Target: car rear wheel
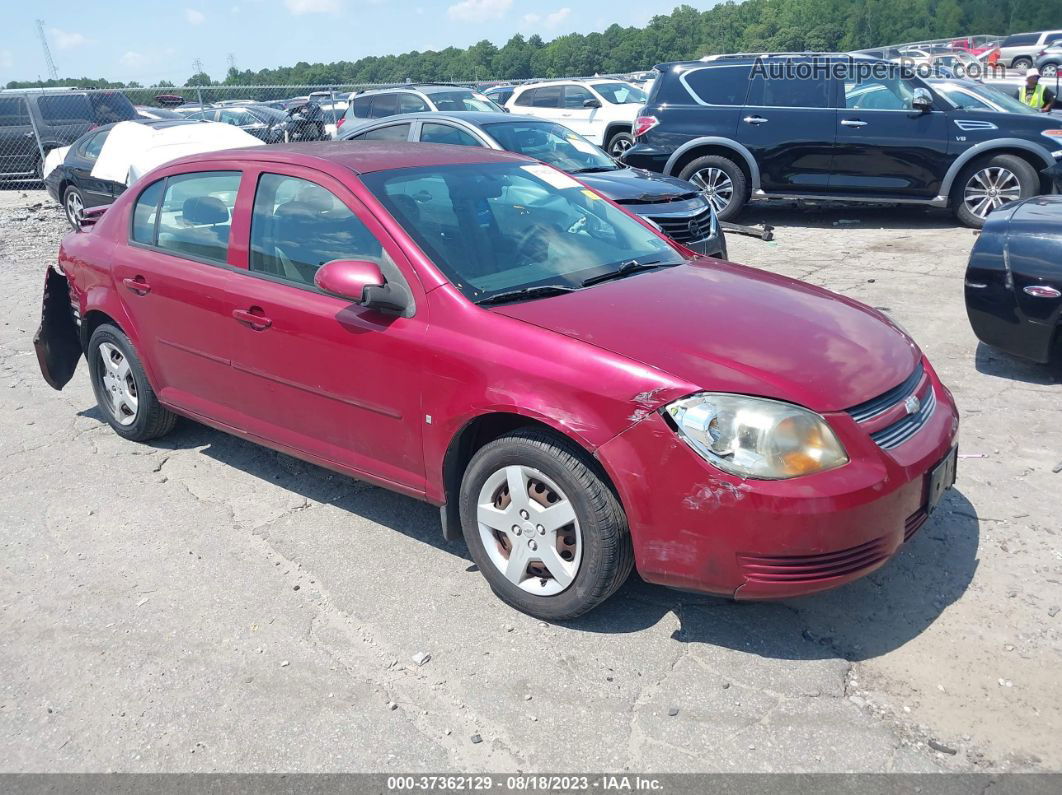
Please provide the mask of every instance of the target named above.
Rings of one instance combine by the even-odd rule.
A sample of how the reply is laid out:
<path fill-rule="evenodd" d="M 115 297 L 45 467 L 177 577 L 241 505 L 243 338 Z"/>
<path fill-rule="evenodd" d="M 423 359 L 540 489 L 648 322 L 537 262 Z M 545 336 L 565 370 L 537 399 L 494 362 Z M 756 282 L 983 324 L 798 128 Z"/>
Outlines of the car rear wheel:
<path fill-rule="evenodd" d="M 609 154 L 616 158 L 620 158 L 624 153 L 634 145 L 634 140 L 632 135 L 627 132 L 618 132 L 611 137 L 606 148 Z"/>
<path fill-rule="evenodd" d="M 1042 66 L 1040 70 L 1042 76 L 1046 78 L 1048 77 L 1052 78 L 1057 75 L 1058 65 L 1054 63 L 1047 63 Z"/>
<path fill-rule="evenodd" d="M 953 200 L 957 219 L 965 225 L 976 228 L 982 227 L 991 212 L 1009 203 L 1035 196 L 1039 189 L 1039 177 L 1034 168 L 1022 158 L 1012 155 L 997 155 L 974 162 L 965 168 L 957 181 Z"/>
<path fill-rule="evenodd" d="M 99 409 L 116 433 L 129 440 L 141 442 L 152 440 L 171 432 L 177 417 L 160 404 L 130 341 L 117 327 L 104 323 L 93 332 L 88 346 L 87 355 L 90 377 Z"/>
<path fill-rule="evenodd" d="M 1026 57 L 1017 57 L 1012 63 L 1012 68 L 1016 70 L 1023 71 L 1027 70 L 1032 67 L 1033 63 L 1031 59 Z"/>
<path fill-rule="evenodd" d="M 84 201 L 83 197 L 79 189 L 74 186 L 69 186 L 64 190 L 63 201 L 63 206 L 68 221 L 70 225 L 74 230 L 78 230 L 85 210 Z"/>
<path fill-rule="evenodd" d="M 567 620 L 587 612 L 613 594 L 627 578 L 633 565 L 633 555 L 625 513 L 593 460 L 569 440 L 528 428 L 508 434 L 484 446 L 473 457 L 462 480 L 460 503 L 463 534 L 474 560 L 497 596 L 514 608 L 543 620 Z"/>
<path fill-rule="evenodd" d="M 698 186 L 712 205 L 719 220 L 729 220 L 737 216 L 745 204 L 748 193 L 747 180 L 743 171 L 735 162 L 725 157 L 713 155 L 695 159 L 682 170 L 680 177 Z"/>

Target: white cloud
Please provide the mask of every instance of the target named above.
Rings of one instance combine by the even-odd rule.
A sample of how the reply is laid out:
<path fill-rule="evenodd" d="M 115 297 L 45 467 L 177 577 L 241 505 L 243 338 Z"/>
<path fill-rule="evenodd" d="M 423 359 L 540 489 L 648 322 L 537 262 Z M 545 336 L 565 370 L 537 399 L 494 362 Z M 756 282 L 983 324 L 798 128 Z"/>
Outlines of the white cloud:
<path fill-rule="evenodd" d="M 69 32 L 56 28 L 50 28 L 49 33 L 57 49 L 64 50 L 69 49 L 87 44 L 90 40 L 85 36 L 78 32 Z"/>
<path fill-rule="evenodd" d="M 464 22 L 483 22 L 504 17 L 512 5 L 512 0 L 463 0 L 447 8 L 447 14 L 452 20 Z"/>
<path fill-rule="evenodd" d="M 291 14 L 300 15 L 319 13 L 337 13 L 342 10 L 342 4 L 341 0 L 285 0 L 285 4 Z"/>
<path fill-rule="evenodd" d="M 141 53 L 134 51 L 127 51 L 121 56 L 119 60 L 121 64 L 129 68 L 134 69 L 141 67 L 145 62 L 145 56 Z"/>
<path fill-rule="evenodd" d="M 563 22 L 569 18 L 572 12 L 571 8 L 567 7 L 563 7 L 551 13 L 544 15 L 536 13 L 531 13 L 525 14 L 522 18 L 522 22 L 527 26 L 536 26 L 541 23 L 544 27 L 552 29 L 560 26 Z"/>
<path fill-rule="evenodd" d="M 192 25 L 201 25 L 206 19 L 205 15 L 197 9 L 186 8 L 184 11 L 185 18 L 188 23 Z"/>

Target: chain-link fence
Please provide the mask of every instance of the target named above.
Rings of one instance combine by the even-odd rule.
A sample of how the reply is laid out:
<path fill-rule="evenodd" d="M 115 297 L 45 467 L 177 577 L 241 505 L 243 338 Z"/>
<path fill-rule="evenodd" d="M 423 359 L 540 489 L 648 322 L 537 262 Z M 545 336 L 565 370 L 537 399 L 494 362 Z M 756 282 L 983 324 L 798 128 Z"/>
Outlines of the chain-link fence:
<path fill-rule="evenodd" d="M 347 84 L 339 85 L 227 85 L 109 89 L 45 88 L 0 90 L 0 186 L 41 183 L 49 152 L 75 143 L 93 129 L 119 121 L 180 119 L 207 120 L 234 125 L 268 143 L 297 140 L 320 140 L 335 137 L 353 96 L 365 91 L 401 86 L 405 84 Z M 496 83 L 461 82 L 450 84 L 459 92 L 487 90 Z M 87 147 L 86 156 L 92 157 L 92 143 L 85 138 L 78 147 Z M 419 109 L 400 107 L 393 112 Z"/>

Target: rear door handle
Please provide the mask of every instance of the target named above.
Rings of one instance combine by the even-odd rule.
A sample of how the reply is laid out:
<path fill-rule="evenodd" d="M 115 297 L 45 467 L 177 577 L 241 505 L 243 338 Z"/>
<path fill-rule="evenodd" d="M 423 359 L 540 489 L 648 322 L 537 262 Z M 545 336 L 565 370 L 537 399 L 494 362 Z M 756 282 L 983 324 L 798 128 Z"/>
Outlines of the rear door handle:
<path fill-rule="evenodd" d="M 758 115 L 752 115 L 744 117 L 743 121 L 746 123 L 756 125 L 766 123 L 769 121 L 768 119 Z"/>
<path fill-rule="evenodd" d="M 250 326 L 253 330 L 260 331 L 269 328 L 272 324 L 272 320 L 263 314 L 261 309 L 257 307 L 253 307 L 249 310 L 235 309 L 232 313 L 233 318 L 240 322 Z"/>
<path fill-rule="evenodd" d="M 845 119 L 841 121 L 841 125 L 848 127 L 854 127 L 858 128 L 867 126 L 868 123 L 860 120 L 854 119 Z"/>
<path fill-rule="evenodd" d="M 138 295 L 145 295 L 150 292 L 151 288 L 147 281 L 143 277 L 138 275 L 134 278 L 123 278 L 123 285 L 128 289 Z"/>

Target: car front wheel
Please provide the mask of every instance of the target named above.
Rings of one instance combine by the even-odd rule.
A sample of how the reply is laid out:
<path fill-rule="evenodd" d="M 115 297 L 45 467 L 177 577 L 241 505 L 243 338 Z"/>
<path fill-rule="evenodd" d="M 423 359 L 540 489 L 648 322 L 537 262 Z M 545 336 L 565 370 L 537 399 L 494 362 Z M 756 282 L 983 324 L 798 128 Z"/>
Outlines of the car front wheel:
<path fill-rule="evenodd" d="M 712 205 L 719 220 L 724 221 L 730 220 L 738 215 L 746 202 L 747 194 L 747 180 L 744 173 L 738 164 L 726 157 L 712 155 L 695 159 L 682 170 L 680 178 L 691 182 L 702 190 L 705 197 Z"/>
<path fill-rule="evenodd" d="M 997 155 L 974 162 L 964 169 L 957 181 L 953 200 L 957 219 L 965 225 L 975 228 L 981 228 L 991 212 L 1009 203 L 1032 197 L 1038 193 L 1040 185 L 1037 172 L 1028 162 L 1014 155 Z"/>
<path fill-rule="evenodd" d="M 1058 65 L 1053 63 L 1043 64 L 1040 70 L 1043 77 L 1048 78 L 1048 77 L 1053 78 L 1057 75 Z"/>
<path fill-rule="evenodd" d="M 484 446 L 473 457 L 462 480 L 460 502 L 463 533 L 471 555 L 497 596 L 513 607 L 537 618 L 551 621 L 571 619 L 592 609 L 613 594 L 627 578 L 633 565 L 633 553 L 624 511 L 595 462 L 574 444 L 560 437 L 530 429 L 514 431 Z"/>
<path fill-rule="evenodd" d="M 160 404 L 148 380 L 143 367 L 130 341 L 121 330 L 111 324 L 102 324 L 92 333 L 87 351 L 90 378 L 100 411 L 113 430 L 121 436 L 132 441 L 144 442 L 166 435 L 174 426 L 177 417 Z"/>

